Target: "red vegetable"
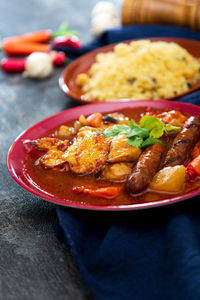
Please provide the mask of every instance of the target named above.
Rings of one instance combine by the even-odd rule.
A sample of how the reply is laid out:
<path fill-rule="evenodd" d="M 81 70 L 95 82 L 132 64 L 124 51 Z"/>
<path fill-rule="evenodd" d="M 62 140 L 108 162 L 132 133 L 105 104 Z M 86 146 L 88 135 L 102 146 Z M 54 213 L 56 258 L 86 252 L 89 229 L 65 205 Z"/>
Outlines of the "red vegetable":
<path fill-rule="evenodd" d="M 53 52 L 53 62 L 54 66 L 59 67 L 63 66 L 65 65 L 67 61 L 67 57 L 64 52 L 54 51 Z"/>
<path fill-rule="evenodd" d="M 100 126 L 101 122 L 103 117 L 101 113 L 95 113 L 87 117 L 87 121 L 89 126 L 96 127 L 96 128 Z"/>
<path fill-rule="evenodd" d="M 56 47 L 65 46 L 78 49 L 81 48 L 81 44 L 78 37 L 76 36 L 69 37 L 65 36 L 60 36 L 56 37 L 53 41 L 53 45 Z"/>
<path fill-rule="evenodd" d="M 7 58 L 3 58 L 1 61 L 1 67 L 4 72 L 11 73 L 20 73 L 24 71 L 25 67 L 26 60 L 24 59 L 15 59 Z"/>
<path fill-rule="evenodd" d="M 73 191 L 79 194 L 80 193 L 88 194 L 95 197 L 100 197 L 110 199 L 112 199 L 120 195 L 121 192 L 123 188 L 121 187 L 113 187 L 115 186 L 107 187 L 93 188 L 89 188 L 82 186 L 78 187 L 74 187 L 73 190 Z"/>
<path fill-rule="evenodd" d="M 200 142 L 198 142 L 195 146 L 193 150 L 192 151 L 191 155 L 193 159 L 198 156 L 200 155 Z"/>
<path fill-rule="evenodd" d="M 186 169 L 186 172 L 189 178 L 192 180 L 196 179 L 199 175 L 200 177 L 200 155 L 196 157 L 188 164 L 188 165 Z"/>

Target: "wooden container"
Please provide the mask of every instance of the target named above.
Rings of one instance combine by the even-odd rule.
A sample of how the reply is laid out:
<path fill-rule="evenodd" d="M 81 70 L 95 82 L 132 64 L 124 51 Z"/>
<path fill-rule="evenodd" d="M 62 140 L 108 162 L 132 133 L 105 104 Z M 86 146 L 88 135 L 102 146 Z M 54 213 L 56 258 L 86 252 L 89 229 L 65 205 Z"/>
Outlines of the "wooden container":
<path fill-rule="evenodd" d="M 172 24 L 182 26 L 189 27 L 193 29 L 200 30 L 200 0 L 123 0 L 121 12 L 121 20 L 123 25 L 138 24 L 161 23 L 168 24 Z"/>

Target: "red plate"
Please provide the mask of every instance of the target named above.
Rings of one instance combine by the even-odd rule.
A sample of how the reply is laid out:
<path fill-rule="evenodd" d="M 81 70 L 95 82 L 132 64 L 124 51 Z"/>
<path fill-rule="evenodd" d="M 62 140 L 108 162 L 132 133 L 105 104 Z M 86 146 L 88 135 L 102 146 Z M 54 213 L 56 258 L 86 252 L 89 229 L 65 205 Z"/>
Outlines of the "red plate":
<path fill-rule="evenodd" d="M 48 131 L 55 128 L 64 123 L 72 121 L 77 118 L 82 114 L 87 115 L 96 112 L 107 113 L 124 109 L 151 106 L 151 107 L 163 110 L 168 109 L 177 109 L 182 112 L 186 112 L 192 115 L 200 116 L 200 107 L 195 105 L 187 104 L 179 102 L 172 102 L 162 100 L 164 101 L 136 101 L 132 102 L 128 101 L 124 102 L 116 102 L 100 103 L 73 108 L 62 112 L 52 116 L 34 125 L 21 134 L 14 142 L 8 153 L 7 162 L 8 170 L 15 181 L 22 187 L 31 193 L 48 201 L 65 206 L 84 209 L 103 210 L 110 210 L 114 211 L 123 210 L 132 210 L 148 208 L 170 204 L 181 201 L 185 199 L 193 197 L 200 194 L 200 188 L 195 189 L 195 190 L 181 196 L 176 196 L 172 198 L 153 202 L 134 204 L 115 206 L 117 205 L 106 205 L 102 206 L 100 199 L 98 204 L 87 204 L 68 199 L 63 199 L 40 188 L 32 179 L 25 169 L 25 156 L 26 154 L 22 144 L 23 140 L 29 139 L 32 140 L 36 139 L 43 135 Z"/>
<path fill-rule="evenodd" d="M 64 93 L 72 98 L 77 101 L 83 103 L 92 103 L 97 102 L 95 99 L 86 100 L 83 97 L 83 92 L 80 86 L 76 85 L 76 78 L 78 74 L 83 73 L 87 73 L 92 65 L 95 61 L 96 55 L 100 53 L 100 52 L 105 53 L 113 50 L 114 47 L 117 43 L 111 44 L 107 46 L 99 48 L 84 55 L 74 61 L 68 66 L 64 70 L 61 75 L 59 79 L 59 85 L 61 89 Z M 198 59 L 200 56 L 200 51 L 199 53 L 200 46 L 200 42 L 195 40 L 186 39 L 180 38 L 165 38 L 161 37 L 159 38 L 148 38 L 148 40 L 155 41 L 175 42 L 188 51 L 192 55 Z M 168 99 L 171 100 L 179 98 L 200 88 L 200 81 L 199 81 L 194 85 L 186 92 L 175 96 Z M 125 43 L 130 43 L 130 41 L 122 41 Z"/>

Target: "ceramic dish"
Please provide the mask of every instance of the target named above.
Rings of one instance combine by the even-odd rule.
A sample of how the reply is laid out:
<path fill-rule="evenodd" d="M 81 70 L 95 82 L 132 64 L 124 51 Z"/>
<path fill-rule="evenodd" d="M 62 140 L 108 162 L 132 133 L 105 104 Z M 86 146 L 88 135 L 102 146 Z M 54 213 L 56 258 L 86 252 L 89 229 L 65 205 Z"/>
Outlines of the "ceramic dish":
<path fill-rule="evenodd" d="M 83 96 L 84 94 L 81 87 L 76 84 L 76 78 L 78 74 L 83 73 L 87 73 L 92 65 L 95 61 L 96 55 L 100 53 L 105 53 L 113 50 L 113 49 L 116 44 L 112 44 L 104 47 L 99 48 L 84 55 L 74 61 L 68 66 L 64 70 L 61 75 L 59 79 L 59 85 L 62 91 L 68 96 L 77 101 L 81 103 L 91 103 L 98 102 L 92 99 L 86 101 Z M 152 41 L 157 41 L 174 42 L 178 44 L 182 47 L 186 49 L 190 54 L 197 58 L 199 57 L 200 42 L 198 41 L 186 39 L 178 38 L 148 38 Z M 191 87 L 187 92 L 174 96 L 176 97 L 169 98 L 169 100 L 173 100 L 190 93 L 200 88 L 200 81 L 199 81 Z M 125 43 L 129 43 L 131 41 L 125 41 Z"/>
<path fill-rule="evenodd" d="M 84 209 L 101 210 L 109 210 L 113 211 L 124 210 L 132 210 L 148 208 L 171 204 L 177 202 L 199 195 L 200 191 L 200 187 L 185 194 L 177 196 L 172 196 L 163 200 L 151 201 L 151 199 L 143 203 L 134 203 L 134 202 L 124 205 L 123 204 L 119 205 L 109 204 L 112 202 L 102 203 L 101 198 L 98 203 L 85 203 L 79 199 L 77 201 L 61 197 L 47 191 L 39 186 L 37 182 L 34 181 L 26 167 L 26 153 L 22 143 L 23 141 L 28 139 L 33 140 L 45 135 L 49 131 L 65 123 L 71 122 L 76 119 L 82 114 L 87 115 L 98 111 L 104 114 L 125 109 L 131 109 L 150 106 L 155 109 L 163 110 L 168 109 L 170 110 L 175 109 L 188 114 L 200 116 L 200 107 L 193 105 L 179 102 L 161 101 L 147 101 L 124 102 L 118 102 L 100 103 L 73 108 L 54 115 L 36 124 L 25 131 L 15 140 L 8 153 L 7 162 L 8 170 L 15 181 L 24 189 L 33 194 L 50 202 L 64 206 Z"/>

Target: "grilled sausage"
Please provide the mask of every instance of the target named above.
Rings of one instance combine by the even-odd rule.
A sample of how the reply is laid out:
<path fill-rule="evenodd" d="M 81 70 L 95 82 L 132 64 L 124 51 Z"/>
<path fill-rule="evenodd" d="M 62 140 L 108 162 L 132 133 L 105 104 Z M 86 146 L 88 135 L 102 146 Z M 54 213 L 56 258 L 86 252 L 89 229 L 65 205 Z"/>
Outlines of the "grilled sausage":
<path fill-rule="evenodd" d="M 186 121 L 182 130 L 175 138 L 172 144 L 172 145 L 168 151 L 162 167 L 174 166 L 183 164 L 187 164 L 187 159 L 188 155 L 195 144 L 200 138 L 200 118 L 195 116 L 192 116 Z"/>
<path fill-rule="evenodd" d="M 134 168 L 132 173 L 129 177 L 126 183 L 126 189 L 133 194 L 138 193 L 144 190 L 148 185 L 157 171 L 161 161 L 161 157 L 163 152 L 164 152 L 164 146 L 158 143 L 155 143 L 149 147 L 144 150 Z"/>

